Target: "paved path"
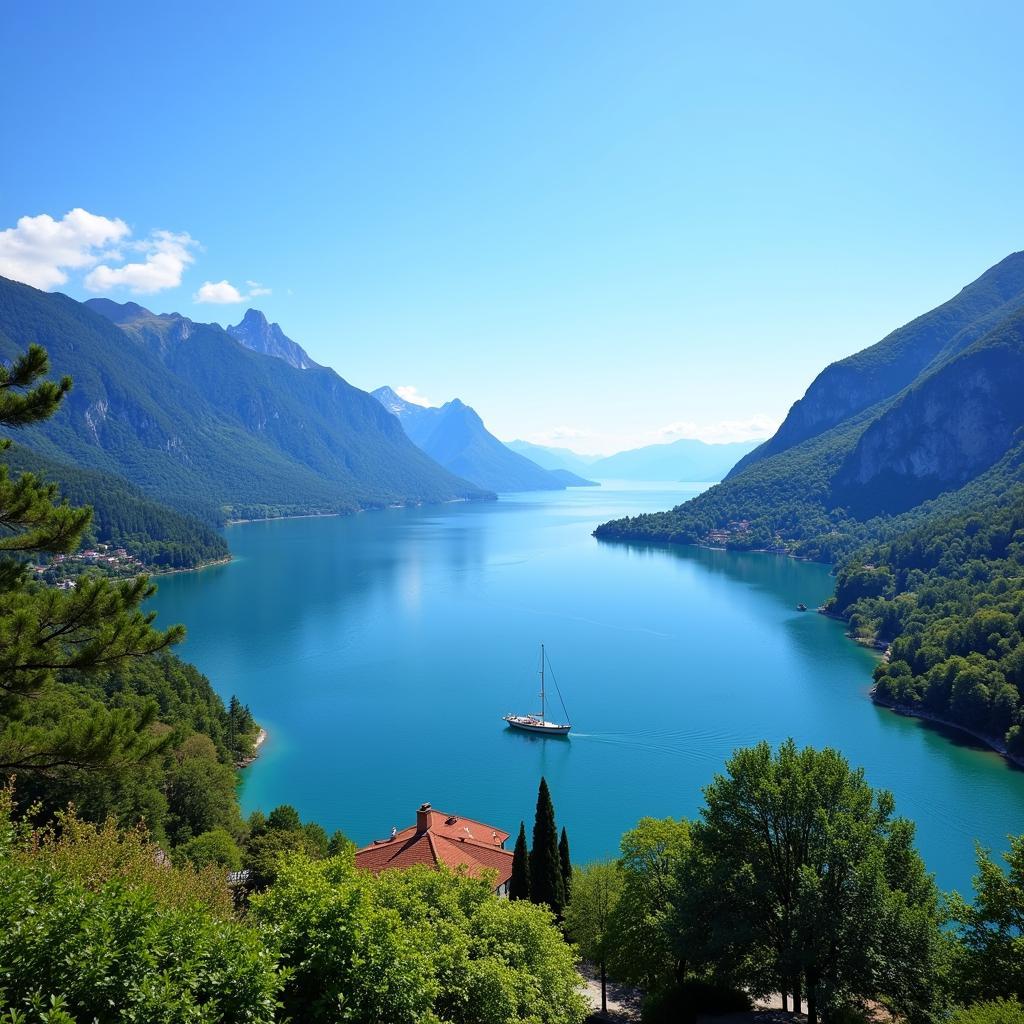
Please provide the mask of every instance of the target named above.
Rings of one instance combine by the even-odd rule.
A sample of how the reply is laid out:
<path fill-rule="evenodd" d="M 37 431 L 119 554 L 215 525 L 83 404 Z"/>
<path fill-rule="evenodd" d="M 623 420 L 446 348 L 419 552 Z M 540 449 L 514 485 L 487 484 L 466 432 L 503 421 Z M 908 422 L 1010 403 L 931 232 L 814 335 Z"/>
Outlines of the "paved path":
<path fill-rule="evenodd" d="M 608 980 L 607 986 L 607 1014 L 601 1014 L 601 989 L 599 972 L 592 964 L 581 963 L 580 972 L 586 983 L 585 995 L 593 1011 L 587 1024 L 636 1024 L 641 1020 L 640 1011 L 642 994 L 638 989 Z M 756 1001 L 753 1011 L 716 1015 L 702 1015 L 697 1017 L 697 1024 L 806 1024 L 806 1015 L 781 1011 L 781 997 L 776 996 Z"/>
<path fill-rule="evenodd" d="M 637 989 L 608 980 L 606 987 L 608 1014 L 601 1014 L 601 987 L 599 970 L 590 964 L 583 962 L 580 966 L 580 972 L 586 983 L 585 996 L 593 1011 L 587 1022 L 614 1022 L 618 1024 L 632 1024 L 640 1021 L 640 1005 L 643 994 Z"/>

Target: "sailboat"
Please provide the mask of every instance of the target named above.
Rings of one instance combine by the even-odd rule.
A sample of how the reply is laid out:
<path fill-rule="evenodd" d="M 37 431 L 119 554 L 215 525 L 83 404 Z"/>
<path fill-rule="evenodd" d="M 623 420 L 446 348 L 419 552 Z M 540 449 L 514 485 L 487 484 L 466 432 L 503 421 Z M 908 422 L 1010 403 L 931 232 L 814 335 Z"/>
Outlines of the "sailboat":
<path fill-rule="evenodd" d="M 571 722 L 558 723 L 546 720 L 545 668 L 547 661 L 543 642 L 540 649 L 540 672 L 541 688 L 540 692 L 541 708 L 539 714 L 516 715 L 510 714 L 503 716 L 503 720 L 512 728 L 550 736 L 567 736 L 571 728 Z M 563 714 L 568 718 L 556 679 L 555 684 L 563 710 Z"/>

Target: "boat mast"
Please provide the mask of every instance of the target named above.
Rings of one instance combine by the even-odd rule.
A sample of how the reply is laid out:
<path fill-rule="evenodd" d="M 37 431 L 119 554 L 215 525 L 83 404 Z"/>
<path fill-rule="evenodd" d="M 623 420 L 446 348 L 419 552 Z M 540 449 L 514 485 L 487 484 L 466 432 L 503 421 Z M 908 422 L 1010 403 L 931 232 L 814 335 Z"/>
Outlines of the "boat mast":
<path fill-rule="evenodd" d="M 545 719 L 545 685 L 544 668 L 545 656 L 544 645 L 542 642 L 541 647 L 541 665 L 540 669 L 541 683 L 541 722 L 543 723 Z"/>

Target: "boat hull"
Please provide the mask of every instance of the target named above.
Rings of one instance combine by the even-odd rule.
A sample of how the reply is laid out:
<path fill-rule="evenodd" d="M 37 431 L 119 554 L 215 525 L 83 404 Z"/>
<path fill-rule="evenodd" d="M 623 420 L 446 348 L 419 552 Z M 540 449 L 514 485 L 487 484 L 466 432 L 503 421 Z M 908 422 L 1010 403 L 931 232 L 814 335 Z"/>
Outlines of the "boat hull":
<path fill-rule="evenodd" d="M 541 735 L 554 736 L 568 736 L 572 725 L 547 722 L 543 722 L 537 719 L 514 716 L 506 716 L 504 719 L 510 728 Z"/>

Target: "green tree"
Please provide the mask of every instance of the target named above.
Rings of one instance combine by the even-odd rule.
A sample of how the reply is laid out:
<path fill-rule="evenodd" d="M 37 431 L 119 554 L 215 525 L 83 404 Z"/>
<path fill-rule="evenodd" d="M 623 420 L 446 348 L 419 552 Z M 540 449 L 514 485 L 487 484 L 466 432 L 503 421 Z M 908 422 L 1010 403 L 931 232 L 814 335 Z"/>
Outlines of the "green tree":
<path fill-rule="evenodd" d="M 910 1020 L 926 1019 L 934 1003 L 942 942 L 936 890 L 913 846 L 913 826 L 893 816 L 893 800 L 887 792 L 875 793 L 835 750 L 799 749 L 789 740 L 774 755 L 766 743 L 736 752 L 705 792 L 706 804 L 692 830 L 693 850 L 682 866 L 682 897 L 677 922 L 685 948 L 715 974 L 758 995 L 780 990 L 792 992 L 798 1004 L 802 980 L 812 1024 L 820 1011 L 871 998 L 881 1000 Z"/>
<path fill-rule="evenodd" d="M 566 905 L 571 897 L 571 890 L 573 874 L 569 844 L 566 829 L 562 827 L 559 843 L 559 856 L 560 870 L 563 882 L 564 900 Z"/>
<path fill-rule="evenodd" d="M 187 842 L 191 838 L 226 824 L 239 825 L 237 807 L 237 777 L 231 766 L 220 761 L 214 743 L 208 736 L 197 733 L 188 737 L 175 752 L 167 778 L 167 793 L 169 812 L 168 833 L 175 844 Z"/>
<path fill-rule="evenodd" d="M 526 838 L 524 822 L 521 821 L 519 833 L 514 848 L 511 875 L 509 885 L 509 898 L 513 900 L 529 900 L 531 896 L 530 871 L 530 861 Z"/>
<path fill-rule="evenodd" d="M 1024 1001 L 1024 836 L 1010 837 L 1010 850 L 1004 855 L 1005 869 L 986 850 L 978 849 L 978 872 L 974 879 L 975 901 L 969 905 L 956 893 L 949 898 L 950 914 L 956 925 L 960 942 L 957 959 L 958 991 L 973 999 L 1015 998 Z"/>
<path fill-rule="evenodd" d="M 535 903 L 546 904 L 556 915 L 560 915 L 565 903 L 565 898 L 554 808 L 546 780 L 542 777 L 539 785 L 530 857 L 530 898 Z"/>
<path fill-rule="evenodd" d="M 332 857 L 345 855 L 346 856 L 351 855 L 356 849 L 355 843 L 350 839 L 340 830 L 335 830 L 328 839 L 327 850 L 327 855 Z"/>
<path fill-rule="evenodd" d="M 674 932 L 675 915 L 680 903 L 680 871 L 691 847 L 690 826 L 686 820 L 644 818 L 621 838 L 619 863 L 622 871 L 624 893 L 613 915 L 613 940 L 610 964 L 614 976 L 652 992 L 682 981 L 685 974 L 685 963 L 680 959 Z"/>
<path fill-rule="evenodd" d="M 376 875 L 356 869 L 348 857 L 315 862 L 298 856 L 283 863 L 276 881 L 265 893 L 252 897 L 251 912 L 256 924 L 272 935 L 288 973 L 282 1000 L 288 1018 L 316 1023 L 343 1020 L 368 1023 L 411 1024 L 439 1020 L 456 1024 L 511 1024 L 528 1021 L 544 1024 L 579 1024 L 585 1016 L 572 950 L 561 937 L 549 911 L 526 902 L 502 900 L 493 895 L 493 878 L 473 878 L 420 866 Z"/>
<path fill-rule="evenodd" d="M 601 984 L 601 1013 L 607 1014 L 607 962 L 613 948 L 613 919 L 623 893 L 623 877 L 619 863 L 613 859 L 591 863 L 574 871 L 572 894 L 566 907 L 564 923 L 567 934 L 578 946 L 583 957 L 599 966 Z"/>
<path fill-rule="evenodd" d="M 7 466 L 0 466 L 0 772 L 45 773 L 68 765 L 82 770 L 144 758 L 160 746 L 148 732 L 155 713 L 151 708 L 139 713 L 119 709 L 65 716 L 55 723 L 26 723 L 27 704 L 54 685 L 66 672 L 88 672 L 155 653 L 180 640 L 184 632 L 179 626 L 162 632 L 152 628 L 154 613 L 142 613 L 140 604 L 155 591 L 145 577 L 117 584 L 99 578 L 84 578 L 71 591 L 46 588 L 29 579 L 25 557 L 35 553 L 59 554 L 75 550 L 90 523 L 91 511 L 59 503 L 56 487 L 27 472 L 13 479 Z M 50 417 L 72 386 L 68 377 L 58 383 L 42 380 L 49 368 L 45 350 L 33 345 L 9 366 L 0 368 L 0 427 L 21 427 Z"/>
<path fill-rule="evenodd" d="M 198 867 L 213 865 L 232 871 L 240 869 L 242 863 L 241 852 L 232 836 L 223 829 L 214 829 L 196 836 L 187 842 L 181 850 L 187 860 Z"/>

